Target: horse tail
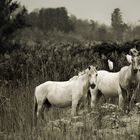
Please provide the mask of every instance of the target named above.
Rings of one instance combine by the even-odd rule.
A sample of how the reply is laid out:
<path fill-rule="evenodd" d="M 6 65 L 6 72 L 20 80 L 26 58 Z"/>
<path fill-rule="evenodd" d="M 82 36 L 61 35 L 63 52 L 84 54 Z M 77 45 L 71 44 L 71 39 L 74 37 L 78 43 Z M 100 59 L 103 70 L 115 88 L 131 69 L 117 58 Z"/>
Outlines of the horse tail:
<path fill-rule="evenodd" d="M 37 107 L 38 109 L 37 100 L 35 96 L 34 97 L 34 114 L 33 118 L 34 122 L 34 126 L 36 126 L 37 122 Z"/>

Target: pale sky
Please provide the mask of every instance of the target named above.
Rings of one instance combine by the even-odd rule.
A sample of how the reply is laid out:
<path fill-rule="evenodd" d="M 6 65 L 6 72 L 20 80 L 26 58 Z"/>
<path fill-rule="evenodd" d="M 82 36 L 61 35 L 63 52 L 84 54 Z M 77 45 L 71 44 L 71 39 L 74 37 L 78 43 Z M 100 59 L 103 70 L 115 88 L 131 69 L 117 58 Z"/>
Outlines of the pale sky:
<path fill-rule="evenodd" d="M 120 8 L 120 9 L 122 13 L 123 19 L 125 23 L 134 24 L 139 24 L 140 26 L 140 0 L 16 0 L 19 2 L 23 5 L 25 5 L 29 12 L 34 10 L 35 9 L 40 8 L 50 8 L 63 7 L 61 6 L 66 7 L 67 10 L 69 14 L 73 14 L 74 15 L 78 18 L 85 19 L 91 19 L 99 22 L 100 23 L 104 23 L 109 25 L 111 21 L 111 14 L 115 8 Z"/>

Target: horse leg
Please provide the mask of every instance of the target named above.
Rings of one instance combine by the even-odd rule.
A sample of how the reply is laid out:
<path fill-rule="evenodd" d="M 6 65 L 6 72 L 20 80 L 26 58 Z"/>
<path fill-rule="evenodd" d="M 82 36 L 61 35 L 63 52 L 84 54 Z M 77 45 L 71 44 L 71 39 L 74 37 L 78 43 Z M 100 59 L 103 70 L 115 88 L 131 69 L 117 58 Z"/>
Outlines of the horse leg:
<path fill-rule="evenodd" d="M 125 89 L 124 91 L 122 88 L 120 88 L 118 89 L 119 101 L 119 107 L 122 109 L 124 109 L 124 98 L 127 98 L 125 97 L 126 95 Z"/>
<path fill-rule="evenodd" d="M 115 98 L 111 97 L 109 97 L 109 103 L 113 104 L 112 103 L 114 104 L 115 102 Z"/>
<path fill-rule="evenodd" d="M 91 95 L 90 90 L 88 90 L 87 99 L 88 108 L 90 105 L 91 99 Z"/>
<path fill-rule="evenodd" d="M 129 113 L 132 107 L 131 104 L 131 100 L 132 94 L 130 89 L 126 90 L 127 95 L 126 93 L 125 104 L 125 109 L 127 112 L 128 113 Z"/>
<path fill-rule="evenodd" d="M 123 94 L 119 94 L 119 107 L 122 109 L 124 109 L 124 99 L 122 95 Z"/>
<path fill-rule="evenodd" d="M 41 114 L 42 119 L 43 117 L 43 112 L 41 112 L 45 109 L 44 108 L 43 102 L 39 101 L 41 102 L 38 102 L 37 115 L 37 119 Z"/>
<path fill-rule="evenodd" d="M 43 110 L 42 114 L 44 112 L 44 108 L 46 113 L 47 110 L 48 112 L 51 106 L 52 106 L 48 99 L 46 99 L 43 105 L 43 109 L 41 110 Z M 44 116 L 43 114 L 43 118 L 44 120 Z"/>
<path fill-rule="evenodd" d="M 133 94 L 129 104 L 129 109 L 131 110 L 133 107 L 134 96 Z"/>
<path fill-rule="evenodd" d="M 105 97 L 102 93 L 102 92 L 98 90 L 97 97 L 96 103 L 97 102 L 98 102 L 103 95 L 105 101 L 106 103 L 106 98 Z"/>
<path fill-rule="evenodd" d="M 130 89 L 124 90 L 122 88 L 123 94 L 122 93 L 124 100 L 124 109 L 125 113 L 129 113 L 131 109 L 131 102 L 132 92 L 131 94 L 132 91 Z"/>
<path fill-rule="evenodd" d="M 132 95 L 130 97 L 129 103 L 129 107 L 130 111 L 134 106 L 134 102 L 136 97 L 136 89 L 132 91 Z"/>
<path fill-rule="evenodd" d="M 79 100 L 75 99 L 77 100 L 72 101 L 72 106 L 71 115 L 74 116 L 76 115 L 76 110 L 78 103 Z"/>
<path fill-rule="evenodd" d="M 128 105 L 128 101 L 126 97 L 125 97 L 121 94 L 119 94 L 119 106 L 125 113 L 129 113 Z"/>
<path fill-rule="evenodd" d="M 121 88 L 121 90 L 120 88 L 118 92 L 119 94 L 119 107 L 124 110 L 125 113 L 128 113 L 129 112 L 128 105 L 128 99 L 127 95 L 128 95 L 127 91 Z"/>
<path fill-rule="evenodd" d="M 97 95 L 99 91 L 97 91 L 99 90 L 95 88 L 93 89 L 90 88 L 91 96 L 91 108 L 95 109 L 96 105 Z"/>
<path fill-rule="evenodd" d="M 36 126 L 37 122 L 37 110 L 38 106 L 36 98 L 34 96 L 34 108 L 33 121 L 33 125 Z"/>

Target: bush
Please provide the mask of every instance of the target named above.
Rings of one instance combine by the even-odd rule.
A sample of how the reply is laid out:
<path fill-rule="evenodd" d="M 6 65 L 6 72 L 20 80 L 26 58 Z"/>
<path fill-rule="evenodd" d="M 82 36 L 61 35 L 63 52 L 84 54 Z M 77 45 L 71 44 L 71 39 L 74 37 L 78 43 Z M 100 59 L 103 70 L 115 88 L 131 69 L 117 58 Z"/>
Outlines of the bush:
<path fill-rule="evenodd" d="M 124 44 L 110 43 L 102 43 L 80 42 L 72 42 L 64 41 L 60 42 L 52 40 L 48 40 L 50 41 L 42 42 L 35 42 L 31 45 L 29 47 L 29 44 L 25 43 L 16 44 L 16 48 L 18 48 L 13 51 L 4 53 L 6 54 L 0 55 L 1 60 L 0 67 L 0 73 L 1 71 L 0 79 L 3 80 L 7 80 L 27 82 L 38 79 L 41 82 L 49 80 L 67 80 L 77 73 L 81 70 L 86 68 L 87 66 L 92 64 L 94 65 L 98 65 L 99 69 L 108 69 L 107 63 L 107 59 L 109 59 L 113 61 L 115 66 L 114 71 L 119 71 L 122 66 L 127 65 L 124 54 L 129 52 L 129 49 L 135 46 L 138 50 L 140 47 L 140 42 L 138 41 L 128 42 Z"/>

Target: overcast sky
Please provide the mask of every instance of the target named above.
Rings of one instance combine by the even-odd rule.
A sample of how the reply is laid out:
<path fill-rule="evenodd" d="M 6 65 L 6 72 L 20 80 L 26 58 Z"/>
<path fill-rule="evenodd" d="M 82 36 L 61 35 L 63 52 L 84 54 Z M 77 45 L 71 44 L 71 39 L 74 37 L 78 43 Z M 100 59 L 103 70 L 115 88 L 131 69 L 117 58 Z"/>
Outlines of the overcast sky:
<path fill-rule="evenodd" d="M 66 7 L 67 10 L 69 14 L 73 14 L 74 15 L 78 18 L 87 19 L 92 19 L 101 23 L 110 24 L 111 20 L 111 14 L 115 8 L 120 8 L 120 9 L 122 13 L 123 19 L 126 23 L 135 24 L 140 24 L 139 19 L 140 21 L 140 0 L 16 0 L 18 1 L 23 5 L 25 5 L 29 12 L 35 9 L 39 8 L 39 9 L 43 7 L 44 8 L 52 7 L 50 8 L 58 7 L 62 7 L 62 6 Z"/>

